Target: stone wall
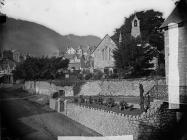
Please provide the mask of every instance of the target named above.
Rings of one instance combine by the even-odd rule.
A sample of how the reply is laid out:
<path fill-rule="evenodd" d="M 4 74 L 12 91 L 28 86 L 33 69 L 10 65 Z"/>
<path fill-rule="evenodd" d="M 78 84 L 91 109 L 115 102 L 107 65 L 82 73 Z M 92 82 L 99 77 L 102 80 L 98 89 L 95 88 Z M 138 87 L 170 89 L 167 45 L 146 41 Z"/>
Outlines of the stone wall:
<path fill-rule="evenodd" d="M 156 84 L 155 80 L 151 79 L 133 79 L 131 80 L 119 80 L 99 81 L 89 81 L 81 85 L 79 95 L 90 95 L 88 96 L 95 95 L 112 95 L 116 96 L 120 95 L 129 96 L 139 96 L 139 83 L 141 83 L 142 84 L 144 89 L 144 93 L 146 93 Z M 159 81 L 158 79 L 158 84 L 161 85 L 165 85 L 165 79 L 160 79 Z"/>
<path fill-rule="evenodd" d="M 81 95 L 91 96 L 98 95 L 111 95 L 116 96 L 120 95 L 127 96 L 139 96 L 139 83 L 141 83 L 142 84 L 144 89 L 144 93 L 146 93 L 156 84 L 155 80 L 151 79 L 135 79 L 129 80 L 131 79 L 127 80 L 106 80 L 88 81 L 76 83 L 74 85 L 70 86 L 63 86 L 65 87 L 58 86 L 53 83 L 51 83 L 44 81 L 39 81 L 35 82 L 33 81 L 29 81 L 25 82 L 24 88 L 28 91 L 32 93 L 35 93 L 49 95 L 59 90 L 64 90 L 66 95 L 66 96 Z M 157 81 L 159 85 L 165 85 L 165 79 L 161 79 Z"/>
<path fill-rule="evenodd" d="M 69 103 L 67 105 L 66 113 L 61 112 L 66 115 L 72 119 L 88 127 L 105 136 L 127 135 L 133 135 L 134 139 L 134 140 L 141 139 L 145 140 L 152 139 L 160 134 L 160 129 L 168 130 L 167 129 L 167 128 L 175 118 L 174 115 L 176 114 L 168 110 L 163 105 L 163 103 L 159 101 L 151 104 L 151 108 L 149 109 L 147 113 L 144 113 L 140 115 L 134 116 L 129 115 L 119 114 L 109 111 L 107 111 L 99 109 L 90 108 Z M 155 136 L 152 135 L 154 134 Z"/>
<path fill-rule="evenodd" d="M 65 92 L 65 96 L 73 96 L 73 91 L 72 87 L 67 86 L 63 87 L 57 86 L 55 84 L 44 81 L 26 81 L 23 88 L 27 91 L 34 94 L 41 94 L 48 95 L 50 96 L 51 94 L 60 90 L 64 90 Z"/>

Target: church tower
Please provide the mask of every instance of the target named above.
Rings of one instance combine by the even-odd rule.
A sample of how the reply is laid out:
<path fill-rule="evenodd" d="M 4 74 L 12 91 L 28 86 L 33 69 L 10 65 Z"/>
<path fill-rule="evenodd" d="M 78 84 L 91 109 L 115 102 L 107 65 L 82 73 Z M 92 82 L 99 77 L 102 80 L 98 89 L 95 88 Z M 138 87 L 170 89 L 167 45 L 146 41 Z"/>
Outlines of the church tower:
<path fill-rule="evenodd" d="M 132 21 L 131 35 L 131 36 L 135 38 L 136 38 L 141 35 L 140 32 L 140 21 L 137 17 L 136 14 L 134 18 Z"/>

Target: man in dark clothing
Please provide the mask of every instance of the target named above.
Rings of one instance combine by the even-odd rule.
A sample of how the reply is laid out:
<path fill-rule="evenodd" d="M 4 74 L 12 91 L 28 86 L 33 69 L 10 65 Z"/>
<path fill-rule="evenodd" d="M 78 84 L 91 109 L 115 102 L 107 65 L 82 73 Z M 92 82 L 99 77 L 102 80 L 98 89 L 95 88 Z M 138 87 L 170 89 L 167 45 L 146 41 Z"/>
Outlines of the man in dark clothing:
<path fill-rule="evenodd" d="M 141 84 L 139 84 L 140 96 L 140 107 L 142 111 L 145 111 L 144 104 L 144 97 L 143 93 L 144 93 L 143 85 Z"/>

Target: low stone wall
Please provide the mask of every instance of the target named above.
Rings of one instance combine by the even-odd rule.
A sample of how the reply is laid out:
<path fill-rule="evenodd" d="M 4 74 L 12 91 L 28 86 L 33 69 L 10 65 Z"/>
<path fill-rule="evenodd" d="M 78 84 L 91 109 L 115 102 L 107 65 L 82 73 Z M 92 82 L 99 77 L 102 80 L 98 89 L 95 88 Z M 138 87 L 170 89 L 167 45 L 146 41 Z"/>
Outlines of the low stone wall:
<path fill-rule="evenodd" d="M 156 84 L 155 80 L 151 79 L 134 79 L 130 80 L 119 80 L 101 81 L 89 81 L 80 86 L 80 92 L 77 94 L 80 95 L 90 95 L 88 96 L 97 95 L 112 95 L 116 96 L 120 95 L 129 96 L 139 96 L 139 83 L 141 83 L 142 84 L 144 89 L 144 93 L 146 93 Z M 165 79 L 160 79 L 159 81 L 158 79 L 158 84 L 161 85 L 165 85 Z"/>
<path fill-rule="evenodd" d="M 24 89 L 31 93 L 36 94 L 41 94 L 48 95 L 50 96 L 51 94 L 60 90 L 64 90 L 65 92 L 65 96 L 73 96 L 73 88 L 68 86 L 63 87 L 57 86 L 55 84 L 44 81 L 26 81 L 24 85 Z"/>
<path fill-rule="evenodd" d="M 175 113 L 167 111 L 161 102 L 156 102 L 151 104 L 151 108 L 149 109 L 147 113 L 144 113 L 140 115 L 135 116 L 119 114 L 109 111 L 102 110 L 98 109 L 90 108 L 84 106 L 80 106 L 75 104 L 69 103 L 67 105 L 66 113 L 63 113 L 72 119 L 86 126 L 105 136 L 127 135 L 133 135 L 134 139 L 134 140 L 141 139 L 146 140 L 155 138 L 153 136 L 149 137 L 152 132 L 157 136 L 162 128 L 167 128 L 167 127 L 174 118 Z M 163 109 L 160 108 L 162 107 Z"/>

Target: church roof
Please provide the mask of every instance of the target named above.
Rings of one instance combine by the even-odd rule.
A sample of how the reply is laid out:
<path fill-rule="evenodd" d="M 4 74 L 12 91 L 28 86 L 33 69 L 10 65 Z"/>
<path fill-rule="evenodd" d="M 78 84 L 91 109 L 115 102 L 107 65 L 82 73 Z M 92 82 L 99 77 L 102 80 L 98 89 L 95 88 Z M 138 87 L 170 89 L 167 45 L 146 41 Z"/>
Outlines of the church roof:
<path fill-rule="evenodd" d="M 131 22 L 132 22 L 136 19 L 137 20 L 139 20 L 136 14 L 135 15 Z"/>
<path fill-rule="evenodd" d="M 95 46 L 95 50 L 94 48 L 91 54 L 94 53 L 94 52 L 100 45 L 104 40 L 108 38 L 113 41 L 109 35 L 107 33 L 105 36 L 97 46 L 96 48 Z"/>

